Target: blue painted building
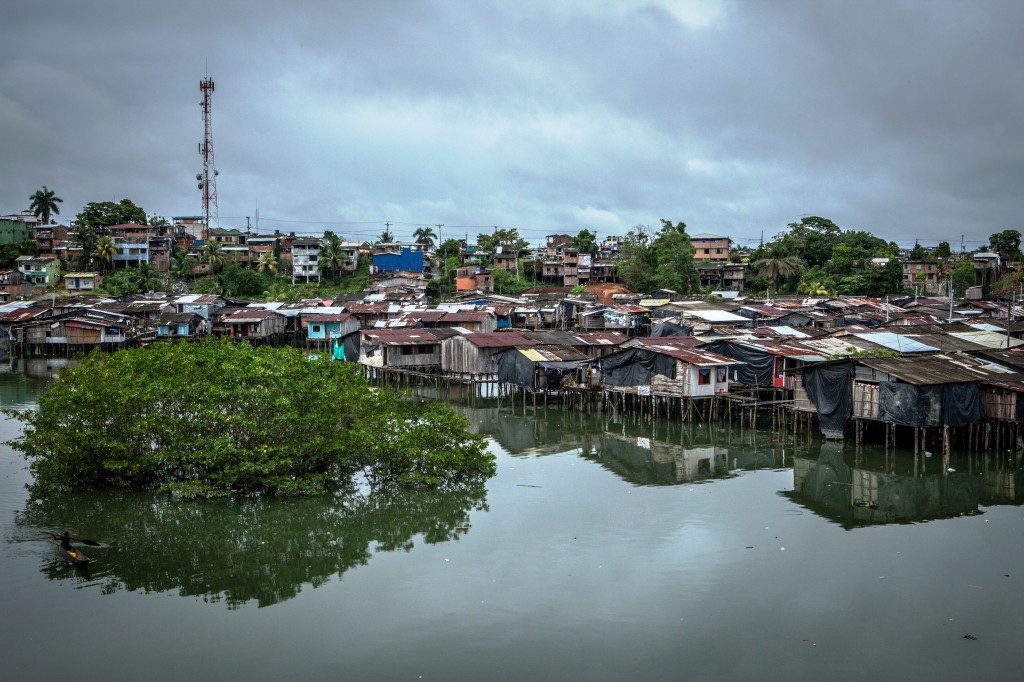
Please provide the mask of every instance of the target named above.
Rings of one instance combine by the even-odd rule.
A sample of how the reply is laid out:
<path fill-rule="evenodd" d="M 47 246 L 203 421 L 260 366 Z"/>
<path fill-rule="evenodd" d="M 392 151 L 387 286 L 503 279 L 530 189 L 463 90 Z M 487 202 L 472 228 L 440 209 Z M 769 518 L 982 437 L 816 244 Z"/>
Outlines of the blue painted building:
<path fill-rule="evenodd" d="M 424 271 L 425 255 L 423 251 L 414 251 L 411 247 L 403 246 L 400 253 L 396 251 L 388 251 L 371 255 L 375 272 L 415 272 L 420 273 Z"/>

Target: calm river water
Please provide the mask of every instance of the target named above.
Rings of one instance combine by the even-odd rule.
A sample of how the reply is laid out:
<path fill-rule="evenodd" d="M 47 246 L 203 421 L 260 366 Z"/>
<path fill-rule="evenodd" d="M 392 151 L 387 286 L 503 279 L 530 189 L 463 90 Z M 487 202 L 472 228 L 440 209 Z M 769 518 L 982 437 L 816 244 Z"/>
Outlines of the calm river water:
<path fill-rule="evenodd" d="M 910 453 L 837 446 L 760 432 L 592 415 L 507 404 L 457 404 L 489 439 L 500 466 L 486 486 L 449 495 L 187 502 L 123 491 L 30 501 L 25 487 L 31 478 L 20 454 L 0 445 L 0 679 L 267 680 L 365 680 L 1022 679 L 1024 622 L 1024 481 L 1015 454 L 957 455 L 943 477 L 938 457 L 914 460 Z M 5 407 L 31 407 L 55 369 L 42 360 L 0 366 L 0 399 Z M 58 562 L 46 532 L 63 529 L 102 544 L 87 551 L 96 559 L 86 570 Z M 19 422 L 0 420 L 0 440 L 16 436 Z"/>

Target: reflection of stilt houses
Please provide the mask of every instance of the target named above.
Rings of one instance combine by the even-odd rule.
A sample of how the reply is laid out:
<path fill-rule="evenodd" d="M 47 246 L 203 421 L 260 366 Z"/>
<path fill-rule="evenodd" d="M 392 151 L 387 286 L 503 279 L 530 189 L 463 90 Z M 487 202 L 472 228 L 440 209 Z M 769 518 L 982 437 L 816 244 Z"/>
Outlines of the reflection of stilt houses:
<path fill-rule="evenodd" d="M 942 471 L 933 465 L 935 472 L 907 475 L 869 469 L 863 463 L 851 465 L 844 459 L 842 444 L 824 443 L 817 460 L 800 457 L 794 459 L 794 480 L 793 497 L 826 516 L 848 523 L 871 524 L 916 521 L 949 517 L 976 512 L 981 498 L 982 478 L 980 474 Z"/>

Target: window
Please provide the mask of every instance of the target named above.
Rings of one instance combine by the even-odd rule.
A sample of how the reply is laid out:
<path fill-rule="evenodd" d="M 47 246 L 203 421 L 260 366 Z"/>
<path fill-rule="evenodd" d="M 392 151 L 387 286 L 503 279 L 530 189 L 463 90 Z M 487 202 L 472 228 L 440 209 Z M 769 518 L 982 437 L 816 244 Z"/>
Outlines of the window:
<path fill-rule="evenodd" d="M 321 325 L 317 324 L 313 324 L 315 325 L 312 325 L 311 330 L 313 333 L 321 333 Z"/>
<path fill-rule="evenodd" d="M 710 248 L 704 248 L 703 250 L 704 254 L 710 254 Z"/>
<path fill-rule="evenodd" d="M 711 383 L 711 369 L 699 369 L 698 374 L 698 385 L 707 385 Z"/>

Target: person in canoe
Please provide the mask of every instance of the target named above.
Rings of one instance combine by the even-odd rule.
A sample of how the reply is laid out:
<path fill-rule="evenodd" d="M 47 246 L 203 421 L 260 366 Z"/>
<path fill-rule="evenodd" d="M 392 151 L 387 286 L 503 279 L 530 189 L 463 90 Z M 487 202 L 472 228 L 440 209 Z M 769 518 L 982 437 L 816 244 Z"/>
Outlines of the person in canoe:
<path fill-rule="evenodd" d="M 62 535 L 52 535 L 53 539 L 58 543 L 59 550 L 66 559 L 77 564 L 86 564 L 92 560 L 71 544 L 71 540 L 78 540 L 70 536 L 69 532 L 65 530 Z"/>

